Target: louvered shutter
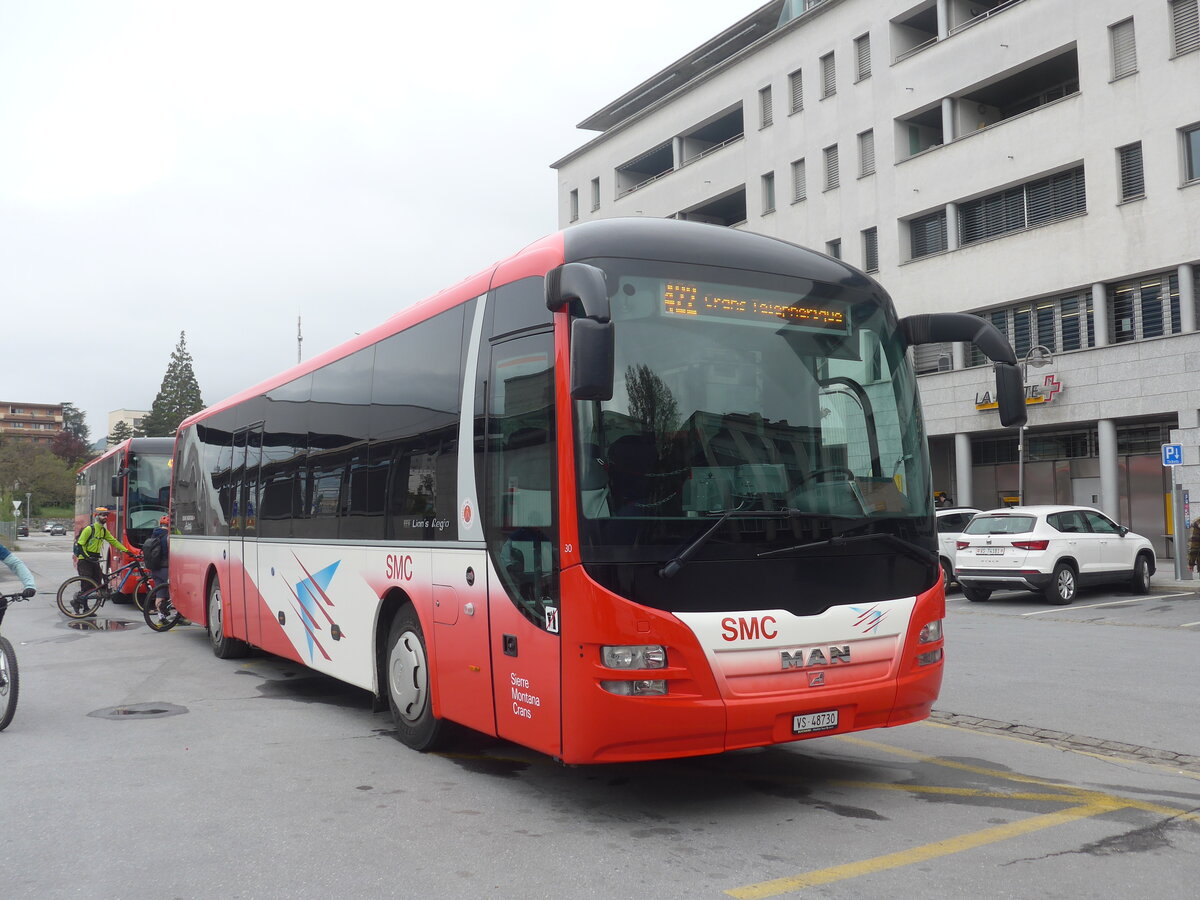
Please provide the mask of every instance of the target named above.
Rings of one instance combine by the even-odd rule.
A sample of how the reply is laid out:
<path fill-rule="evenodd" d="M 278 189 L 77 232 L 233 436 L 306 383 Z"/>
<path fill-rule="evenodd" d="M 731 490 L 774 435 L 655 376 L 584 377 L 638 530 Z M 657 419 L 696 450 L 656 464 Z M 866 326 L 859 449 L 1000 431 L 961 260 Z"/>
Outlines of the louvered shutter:
<path fill-rule="evenodd" d="M 1122 200 L 1129 200 L 1144 196 L 1145 192 L 1141 142 L 1138 142 L 1118 149 Z"/>
<path fill-rule="evenodd" d="M 869 175 L 875 172 L 875 154 L 873 134 L 873 130 L 869 130 L 859 135 L 860 162 L 860 176 L 864 176 Z"/>
<path fill-rule="evenodd" d="M 833 52 L 821 58 L 822 74 L 822 97 L 828 97 L 836 94 L 836 82 L 835 57 Z"/>
<path fill-rule="evenodd" d="M 1110 27 L 1113 61 L 1113 78 L 1119 78 L 1137 71 L 1136 48 L 1134 26 L 1134 19 L 1129 19 Z"/>
<path fill-rule="evenodd" d="M 1197 0 L 1172 0 L 1172 20 L 1175 55 L 1186 53 L 1200 48 L 1200 19 Z"/>
<path fill-rule="evenodd" d="M 871 73 L 871 57 L 870 38 L 869 34 L 865 34 L 855 40 L 856 57 L 857 65 L 857 77 L 860 81 L 870 77 Z"/>
<path fill-rule="evenodd" d="M 826 190 L 837 188 L 840 183 L 838 149 L 837 144 L 829 147 L 825 148 L 824 154 L 825 158 L 825 186 Z"/>
<path fill-rule="evenodd" d="M 803 110 L 804 105 L 803 100 L 803 79 L 801 70 L 797 70 L 789 75 L 791 112 L 795 113 Z"/>

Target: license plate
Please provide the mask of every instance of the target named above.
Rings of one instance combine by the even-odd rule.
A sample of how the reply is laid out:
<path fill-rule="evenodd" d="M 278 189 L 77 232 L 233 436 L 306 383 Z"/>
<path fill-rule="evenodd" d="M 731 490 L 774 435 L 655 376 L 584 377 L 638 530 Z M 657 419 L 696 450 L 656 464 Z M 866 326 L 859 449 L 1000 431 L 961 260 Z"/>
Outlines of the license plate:
<path fill-rule="evenodd" d="M 797 715 L 793 716 L 793 733 L 798 734 L 832 729 L 837 727 L 839 714 L 837 710 Z"/>
<path fill-rule="evenodd" d="M 977 555 L 1002 555 L 1004 552 L 1004 548 L 998 547 L 981 547 L 976 549 Z"/>

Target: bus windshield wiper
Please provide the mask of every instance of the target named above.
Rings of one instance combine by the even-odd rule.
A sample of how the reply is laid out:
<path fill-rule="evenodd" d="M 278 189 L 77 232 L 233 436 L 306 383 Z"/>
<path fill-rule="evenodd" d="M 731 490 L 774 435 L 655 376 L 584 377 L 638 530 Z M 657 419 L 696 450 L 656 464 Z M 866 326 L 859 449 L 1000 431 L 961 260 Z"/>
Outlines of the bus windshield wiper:
<path fill-rule="evenodd" d="M 908 542 L 890 533 L 884 532 L 847 536 L 839 535 L 829 539 L 801 544 L 790 547 L 767 551 L 757 554 L 758 559 L 801 550 L 826 547 L 837 548 L 848 544 L 872 541 L 880 541 L 890 544 L 903 553 L 921 562 L 936 565 L 938 561 L 935 553 Z"/>
<path fill-rule="evenodd" d="M 726 511 L 705 531 L 691 541 L 674 557 L 659 570 L 658 575 L 663 578 L 672 578 L 683 566 L 719 529 L 729 518 L 790 518 L 804 515 L 800 509 L 786 508 L 778 510 L 744 510 L 740 505 Z"/>

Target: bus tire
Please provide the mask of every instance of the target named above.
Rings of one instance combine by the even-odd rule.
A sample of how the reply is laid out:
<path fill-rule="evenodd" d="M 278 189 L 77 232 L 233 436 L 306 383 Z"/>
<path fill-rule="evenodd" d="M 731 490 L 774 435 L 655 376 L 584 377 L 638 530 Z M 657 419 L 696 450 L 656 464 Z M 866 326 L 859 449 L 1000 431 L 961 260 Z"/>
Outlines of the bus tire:
<path fill-rule="evenodd" d="M 419 619 L 412 605 L 405 605 L 396 616 L 389 631 L 385 660 L 385 672 L 388 701 L 395 722 L 398 739 L 408 747 L 423 752 L 437 749 L 444 739 L 445 723 L 434 716 L 432 708 L 432 682 L 425 642 Z"/>
<path fill-rule="evenodd" d="M 209 586 L 207 608 L 207 629 L 214 655 L 222 659 L 242 658 L 249 653 L 249 645 L 243 641 L 224 634 L 221 606 L 221 591 L 219 579 L 214 577 Z"/>

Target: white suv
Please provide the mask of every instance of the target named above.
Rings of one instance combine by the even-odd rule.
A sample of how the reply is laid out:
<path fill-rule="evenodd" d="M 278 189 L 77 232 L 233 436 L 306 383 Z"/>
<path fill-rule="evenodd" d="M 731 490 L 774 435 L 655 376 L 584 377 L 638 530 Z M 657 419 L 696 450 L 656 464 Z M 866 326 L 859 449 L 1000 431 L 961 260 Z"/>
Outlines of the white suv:
<path fill-rule="evenodd" d="M 1044 593 L 1048 602 L 1061 606 L 1073 602 L 1079 586 L 1124 581 L 1136 593 L 1146 593 L 1157 562 L 1151 541 L 1128 530 L 1093 508 L 1068 506 L 1029 506 L 997 509 L 978 514 L 966 526 L 958 540 L 954 566 L 965 597 L 971 601 L 985 601 L 994 589 L 1026 589 Z"/>
<path fill-rule="evenodd" d="M 947 591 L 951 584 L 957 581 L 954 566 L 956 546 L 960 533 L 973 516 L 981 511 L 973 508 L 941 508 L 936 510 L 936 524 L 940 562 L 943 573 L 944 586 Z"/>

